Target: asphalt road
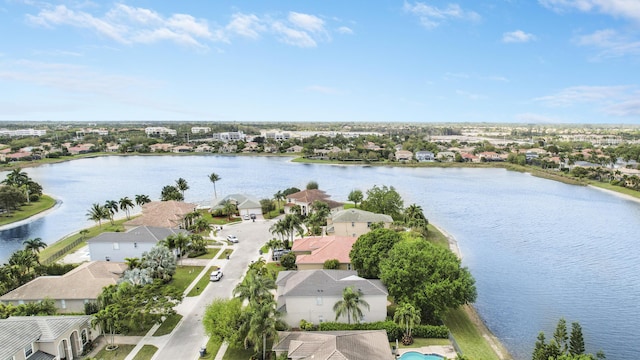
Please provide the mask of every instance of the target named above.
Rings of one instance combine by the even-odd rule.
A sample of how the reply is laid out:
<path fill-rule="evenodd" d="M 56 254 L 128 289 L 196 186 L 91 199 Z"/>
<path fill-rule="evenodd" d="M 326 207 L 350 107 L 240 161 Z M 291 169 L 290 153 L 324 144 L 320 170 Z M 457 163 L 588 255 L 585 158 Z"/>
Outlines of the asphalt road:
<path fill-rule="evenodd" d="M 199 359 L 199 350 L 201 346 L 205 345 L 208 339 L 202 324 L 202 317 L 207 306 L 216 298 L 230 298 L 234 287 L 243 277 L 250 263 L 260 258 L 259 250 L 272 236 L 269 229 L 277 220 L 256 220 L 255 222 L 247 221 L 237 224 L 225 226 L 218 236 L 225 237 L 230 234 L 238 236 L 239 242 L 233 245 L 234 251 L 231 255 L 229 260 L 215 260 L 214 264 L 222 266 L 223 278 L 218 282 L 213 282 L 208 285 L 201 295 L 197 297 L 185 298 L 176 310 L 183 315 L 183 319 L 172 333 L 167 344 L 158 351 L 153 358 L 161 360 L 192 359 Z"/>

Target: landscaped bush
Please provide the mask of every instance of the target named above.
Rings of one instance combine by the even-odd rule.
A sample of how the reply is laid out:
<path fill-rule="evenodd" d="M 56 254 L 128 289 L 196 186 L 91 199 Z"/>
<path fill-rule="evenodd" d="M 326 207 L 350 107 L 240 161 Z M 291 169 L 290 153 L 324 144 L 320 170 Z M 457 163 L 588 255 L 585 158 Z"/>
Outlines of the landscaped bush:
<path fill-rule="evenodd" d="M 389 341 L 394 341 L 397 339 L 401 339 L 405 330 L 392 321 L 382 321 L 380 322 L 365 323 L 355 324 L 351 324 L 331 322 L 324 322 L 319 325 L 318 330 L 321 331 L 335 331 L 358 330 L 385 330 Z M 430 325 L 419 325 L 413 328 L 412 333 L 413 337 L 428 338 L 448 338 L 449 330 L 446 326 L 442 325 L 438 326 Z"/>

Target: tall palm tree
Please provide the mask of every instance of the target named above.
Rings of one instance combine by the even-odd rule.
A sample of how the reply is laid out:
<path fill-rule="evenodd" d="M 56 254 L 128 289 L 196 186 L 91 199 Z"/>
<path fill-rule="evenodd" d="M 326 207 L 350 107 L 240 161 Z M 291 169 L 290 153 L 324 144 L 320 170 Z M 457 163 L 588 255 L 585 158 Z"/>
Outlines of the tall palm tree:
<path fill-rule="evenodd" d="M 30 273 L 35 266 L 38 262 L 37 255 L 29 250 L 24 249 L 22 250 L 18 250 L 12 253 L 8 261 L 8 264 L 15 267 L 19 273 L 20 277 L 23 277 Z"/>
<path fill-rule="evenodd" d="M 125 212 L 127 219 L 130 219 L 130 213 L 129 209 L 134 207 L 134 204 L 132 200 L 127 197 L 126 197 L 119 199 L 119 209 L 125 211 Z"/>
<path fill-rule="evenodd" d="M 352 287 L 346 287 L 343 291 L 343 298 L 334 304 L 333 310 L 336 314 L 335 320 L 337 321 L 339 317 L 345 314 L 347 315 L 348 323 L 349 325 L 352 317 L 357 324 L 363 317 L 363 313 L 359 306 L 362 306 L 369 310 L 369 304 L 360 298 L 364 295 L 360 289 L 356 290 Z"/>
<path fill-rule="evenodd" d="M 278 205 L 278 208 L 280 208 L 280 201 L 285 199 L 285 197 L 282 191 L 279 191 L 274 194 L 274 198 L 276 201 Z"/>
<path fill-rule="evenodd" d="M 148 195 L 141 194 L 135 196 L 135 201 L 136 205 L 141 206 L 147 203 L 151 202 L 151 201 Z"/>
<path fill-rule="evenodd" d="M 246 348 L 249 344 L 253 344 L 253 348 L 256 353 L 259 352 L 262 346 L 262 359 L 266 359 L 266 348 L 267 338 L 273 338 L 277 337 L 277 325 L 281 323 L 280 314 L 276 309 L 277 304 L 272 297 L 270 300 L 263 303 L 250 306 L 249 313 L 250 314 L 248 331 L 244 341 Z"/>
<path fill-rule="evenodd" d="M 114 215 L 119 211 L 118 202 L 114 200 L 107 200 L 105 203 L 104 207 L 107 211 L 108 213 L 108 217 L 112 225 L 114 224 Z"/>
<path fill-rule="evenodd" d="M 184 198 L 184 192 L 189 189 L 189 187 L 187 182 L 184 178 L 180 178 L 176 180 L 176 188 L 181 191 L 181 192 Z"/>
<path fill-rule="evenodd" d="M 221 178 L 218 174 L 214 173 L 211 173 L 209 176 L 209 180 L 213 183 L 214 189 L 214 193 L 216 199 L 217 197 L 216 186 L 216 182 L 220 180 L 221 180 Z"/>
<path fill-rule="evenodd" d="M 24 172 L 21 168 L 17 168 L 12 170 L 1 183 L 10 186 L 19 187 L 27 183 L 30 179 L 26 172 Z"/>
<path fill-rule="evenodd" d="M 99 223 L 99 227 L 101 227 L 101 221 L 104 219 L 108 219 L 110 214 L 109 210 L 97 203 L 94 203 L 87 213 L 88 218 Z"/>
<path fill-rule="evenodd" d="M 411 333 L 412 329 L 415 325 L 420 323 L 420 310 L 409 303 L 402 303 L 398 308 L 397 306 L 394 316 L 393 320 L 401 327 L 405 327 L 405 333 L 402 339 L 403 345 L 411 345 L 413 341 Z"/>
<path fill-rule="evenodd" d="M 232 215 L 236 213 L 237 209 L 236 205 L 231 201 L 230 200 L 226 200 L 223 205 L 222 211 L 226 214 L 229 220 L 231 219 Z"/>
<path fill-rule="evenodd" d="M 47 244 L 46 243 L 42 241 L 42 239 L 38 237 L 39 238 L 29 239 L 24 241 L 23 244 L 25 246 L 25 250 L 29 250 L 35 254 L 39 254 L 40 250 L 46 248 Z"/>
<path fill-rule="evenodd" d="M 269 278 L 260 276 L 254 271 L 248 271 L 242 282 L 237 285 L 233 290 L 233 295 L 243 300 L 247 300 L 251 304 L 260 304 L 273 298 L 272 290 L 276 289 L 276 285 L 274 280 Z"/>

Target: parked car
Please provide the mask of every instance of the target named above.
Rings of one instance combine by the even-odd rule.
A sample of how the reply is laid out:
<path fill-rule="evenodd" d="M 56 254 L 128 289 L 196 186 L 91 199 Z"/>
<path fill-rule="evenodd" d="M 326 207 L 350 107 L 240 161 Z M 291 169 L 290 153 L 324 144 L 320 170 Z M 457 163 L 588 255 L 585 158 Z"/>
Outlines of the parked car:
<path fill-rule="evenodd" d="M 222 278 L 223 274 L 221 270 L 219 269 L 211 272 L 210 277 L 210 281 L 218 281 Z"/>
<path fill-rule="evenodd" d="M 226 240 L 232 243 L 238 243 L 238 239 L 237 236 L 233 235 L 228 235 L 226 239 L 228 239 Z"/>
<path fill-rule="evenodd" d="M 250 213 L 250 218 L 253 220 L 257 219 L 256 218 L 256 214 L 252 213 L 251 215 Z"/>
<path fill-rule="evenodd" d="M 275 261 L 279 261 L 281 257 L 289 253 L 291 251 L 288 249 L 274 249 L 272 253 L 272 260 Z"/>
<path fill-rule="evenodd" d="M 248 214 L 244 214 L 246 215 L 243 215 L 243 220 L 250 220 L 250 216 Z"/>

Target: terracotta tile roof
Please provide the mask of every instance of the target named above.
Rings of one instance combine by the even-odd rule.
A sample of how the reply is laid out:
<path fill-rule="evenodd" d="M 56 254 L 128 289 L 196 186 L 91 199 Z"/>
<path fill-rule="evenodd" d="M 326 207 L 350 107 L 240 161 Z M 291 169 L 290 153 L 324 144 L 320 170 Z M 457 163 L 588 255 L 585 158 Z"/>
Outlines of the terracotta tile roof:
<path fill-rule="evenodd" d="M 293 199 L 299 202 L 304 202 L 310 204 L 317 200 L 326 201 L 330 196 L 323 191 L 318 189 L 312 189 L 310 190 L 304 190 L 287 196 L 288 198 Z"/>
<path fill-rule="evenodd" d="M 296 264 L 322 264 L 327 260 L 336 259 L 342 264 L 346 264 L 350 263 L 350 259 L 349 254 L 357 238 L 355 237 L 329 236 L 323 237 L 311 237 L 295 240 L 292 247 L 293 253 L 306 252 L 311 252 L 311 254 L 301 254 L 296 256 Z"/>
<path fill-rule="evenodd" d="M 172 228 L 179 227 L 185 215 L 194 211 L 198 205 L 195 204 L 182 202 L 181 201 L 170 201 L 156 201 L 148 203 L 142 206 L 142 215 L 123 224 L 127 227 L 138 226 L 146 226 Z"/>

